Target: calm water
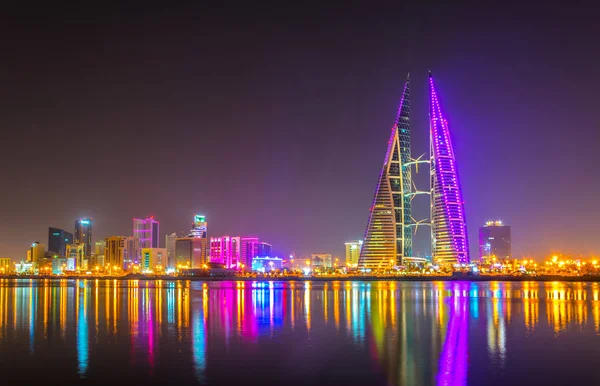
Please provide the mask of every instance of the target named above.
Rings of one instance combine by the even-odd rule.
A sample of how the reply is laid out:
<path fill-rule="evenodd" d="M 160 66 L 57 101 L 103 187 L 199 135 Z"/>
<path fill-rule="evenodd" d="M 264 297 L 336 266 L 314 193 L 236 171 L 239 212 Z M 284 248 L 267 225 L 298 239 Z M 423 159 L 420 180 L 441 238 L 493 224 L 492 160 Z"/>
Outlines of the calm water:
<path fill-rule="evenodd" d="M 284 283 L 159 281 L 65 280 L 58 281 L 0 280 L 0 377 L 3 385 L 28 384 L 42 380 L 47 384 L 105 384 L 122 380 L 140 384 L 220 384 L 305 385 L 439 385 L 600 384 L 600 285 L 583 283 L 353 282 Z"/>

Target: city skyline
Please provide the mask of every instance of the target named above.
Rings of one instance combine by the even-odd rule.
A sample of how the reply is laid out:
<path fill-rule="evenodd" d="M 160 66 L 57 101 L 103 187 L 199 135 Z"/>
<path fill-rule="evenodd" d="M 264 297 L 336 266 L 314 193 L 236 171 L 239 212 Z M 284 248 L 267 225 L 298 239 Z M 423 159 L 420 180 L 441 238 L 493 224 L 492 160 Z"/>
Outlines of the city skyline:
<path fill-rule="evenodd" d="M 600 82 L 596 69 L 600 60 L 591 50 L 596 23 L 575 22 L 569 9 L 507 6 L 492 13 L 479 8 L 458 11 L 449 6 L 409 6 L 400 9 L 409 23 L 398 25 L 393 13 L 377 9 L 298 12 L 284 16 L 247 10 L 230 11 L 166 10 L 159 17 L 148 11 L 137 18 L 113 18 L 115 9 L 95 16 L 108 26 L 101 35 L 86 21 L 87 13 L 75 10 L 44 22 L 27 12 L 1 26 L 8 34 L 24 37 L 7 43 L 5 81 L 0 93 L 7 102 L 3 125 L 9 133 L 3 137 L 0 213 L 0 254 L 20 261 L 31 242 L 47 240 L 48 226 L 71 231 L 75 218 L 94 218 L 93 241 L 115 235 L 129 235 L 132 216 L 154 215 L 161 220 L 161 239 L 166 233 L 188 231 L 190 215 L 201 211 L 211 222 L 210 235 L 255 234 L 276 245 L 278 255 L 293 252 L 302 257 L 321 250 L 343 257 L 344 242 L 362 238 L 383 147 L 406 73 L 410 71 L 413 85 L 424 85 L 428 68 L 434 71 L 451 127 L 463 188 L 472 257 L 478 249 L 476 231 L 488 218 L 498 218 L 512 225 L 513 256 L 532 256 L 539 260 L 555 251 L 587 256 L 600 250 L 600 241 L 594 235 L 594 210 L 600 185 L 593 177 L 600 156 L 594 150 L 598 138 L 593 93 Z M 411 95 L 413 153 L 427 148 L 427 93 L 415 87 Z M 560 31 L 542 23 L 533 30 L 527 18 L 558 20 L 565 24 Z M 428 235 L 413 237 L 413 254 L 428 253 Z M 147 149 L 158 150 L 141 170 L 131 173 Z M 554 211 L 579 186 L 577 197 L 566 210 Z M 427 172 L 413 177 L 418 187 L 427 186 Z M 552 184 L 553 175 L 567 176 L 564 184 Z M 567 48 L 565 55 L 556 56 L 557 41 Z M 428 213 L 415 199 L 413 213 Z M 67 189 L 77 177 L 77 195 Z M 257 27 L 248 14 L 266 22 Z M 107 147 L 104 141 L 118 136 L 119 140 Z M 511 25 L 507 31 L 493 26 Z"/>

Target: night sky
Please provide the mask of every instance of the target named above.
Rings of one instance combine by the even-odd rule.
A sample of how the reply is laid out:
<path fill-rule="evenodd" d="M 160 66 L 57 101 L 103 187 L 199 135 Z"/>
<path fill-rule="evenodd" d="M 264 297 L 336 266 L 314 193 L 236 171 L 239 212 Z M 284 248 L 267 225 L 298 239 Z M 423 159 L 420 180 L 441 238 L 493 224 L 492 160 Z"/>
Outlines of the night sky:
<path fill-rule="evenodd" d="M 413 156 L 428 152 L 427 71 L 432 69 L 444 113 L 449 121 L 464 192 L 472 258 L 477 256 L 477 228 L 488 219 L 500 219 L 512 226 L 514 254 L 538 257 L 557 251 L 587 255 L 600 253 L 598 225 L 600 118 L 597 105 L 600 86 L 600 25 L 593 10 L 582 7 L 501 6 L 489 9 L 453 6 L 400 6 L 385 8 L 368 2 L 372 8 L 262 8 L 255 4 L 242 8 L 108 9 L 89 8 L 1 9 L 0 132 L 0 255 L 22 260 L 32 241 L 47 243 L 48 225 L 72 231 L 76 217 L 89 216 L 94 218 L 94 242 L 110 235 L 131 235 L 131 218 L 153 215 L 161 222 L 161 246 L 166 232 L 188 232 L 194 212 L 207 215 L 209 236 L 254 235 L 273 244 L 278 254 L 322 252 L 343 256 L 344 242 L 363 237 L 369 209 L 406 74 L 411 71 Z M 429 252 L 429 229 L 424 227 L 415 240 L 415 253 Z M 428 204 L 423 196 L 415 199 L 415 218 L 428 217 Z M 429 189 L 426 167 L 416 179 L 422 189 Z"/>

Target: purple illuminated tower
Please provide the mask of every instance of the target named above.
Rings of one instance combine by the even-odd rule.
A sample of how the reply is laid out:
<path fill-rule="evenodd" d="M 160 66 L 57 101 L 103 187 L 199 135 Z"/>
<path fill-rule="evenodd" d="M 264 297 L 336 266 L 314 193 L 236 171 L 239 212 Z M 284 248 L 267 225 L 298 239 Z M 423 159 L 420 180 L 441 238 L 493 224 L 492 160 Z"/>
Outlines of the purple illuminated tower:
<path fill-rule="evenodd" d="M 433 78 L 430 71 L 429 76 L 430 104 L 430 161 L 432 252 L 434 261 L 440 263 L 470 263 L 467 232 L 463 200 L 458 172 L 447 121 L 443 117 L 434 84 Z"/>
<path fill-rule="evenodd" d="M 154 216 L 150 216 L 144 219 L 133 218 L 133 241 L 134 239 L 132 256 L 138 261 L 141 257 L 141 250 L 144 248 L 157 248 L 160 246 L 159 241 L 159 222 L 154 219 Z"/>

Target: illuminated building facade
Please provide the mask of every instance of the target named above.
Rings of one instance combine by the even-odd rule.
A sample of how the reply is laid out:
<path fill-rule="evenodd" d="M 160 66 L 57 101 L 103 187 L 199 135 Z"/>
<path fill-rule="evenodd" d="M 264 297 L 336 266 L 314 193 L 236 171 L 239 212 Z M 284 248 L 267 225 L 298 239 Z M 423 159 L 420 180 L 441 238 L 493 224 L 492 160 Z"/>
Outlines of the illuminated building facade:
<path fill-rule="evenodd" d="M 106 244 L 105 240 L 103 240 L 95 242 L 94 254 L 97 255 L 104 255 L 105 247 L 106 249 Z"/>
<path fill-rule="evenodd" d="M 236 268 L 241 263 L 240 258 L 241 248 L 241 237 L 221 236 L 223 237 L 210 238 L 210 262 L 224 264 L 226 268 Z"/>
<path fill-rule="evenodd" d="M 66 255 L 66 246 L 73 243 L 73 234 L 66 231 L 62 229 L 50 227 L 48 234 L 48 251 L 63 257 Z"/>
<path fill-rule="evenodd" d="M 84 253 L 85 257 L 90 257 L 92 253 L 92 218 L 84 218 L 82 219 L 76 220 L 75 224 L 74 243 L 77 244 L 84 244 Z"/>
<path fill-rule="evenodd" d="M 141 248 L 140 270 L 145 273 L 149 272 L 153 272 L 157 273 L 164 272 L 167 262 L 167 252 L 166 248 Z"/>
<path fill-rule="evenodd" d="M 247 267 L 251 267 L 252 263 L 252 259 L 256 256 L 255 253 L 255 246 L 259 241 L 257 237 L 242 236 L 240 239 L 240 262 Z"/>
<path fill-rule="evenodd" d="M 410 82 L 407 77 L 395 124 L 392 129 L 383 165 L 379 177 L 376 188 L 358 264 L 359 269 L 380 269 L 389 267 L 391 260 L 393 264 L 401 264 L 404 258 L 412 257 L 411 202 L 412 183 L 411 176 L 411 161 L 410 106 L 409 100 L 410 90 Z"/>
<path fill-rule="evenodd" d="M 0 258 L 0 274 L 7 274 L 12 272 L 13 271 L 12 267 L 12 263 L 10 258 Z"/>
<path fill-rule="evenodd" d="M 138 240 L 137 244 L 139 249 L 148 248 L 159 248 L 159 222 L 154 219 L 154 216 L 151 216 L 144 219 L 134 218 L 133 221 L 133 237 Z M 137 257 L 141 254 L 138 253 L 133 254 Z"/>
<path fill-rule="evenodd" d="M 193 221 L 192 228 L 188 237 L 175 238 L 175 261 L 176 267 L 200 268 L 209 262 L 209 240 L 207 234 L 207 226 L 208 224 L 204 215 L 196 214 Z"/>
<path fill-rule="evenodd" d="M 283 269 L 283 259 L 276 257 L 253 257 L 251 266 L 253 271 L 258 272 L 264 272 L 262 273 Z"/>
<path fill-rule="evenodd" d="M 512 258 L 511 243 L 511 230 L 510 226 L 503 224 L 502 221 L 488 221 L 483 227 L 479 228 L 479 241 L 480 259 L 482 263 L 490 263 L 493 258 L 503 261 L 508 260 Z"/>
<path fill-rule="evenodd" d="M 273 256 L 272 251 L 272 245 L 268 243 L 260 241 L 257 241 L 254 245 L 255 250 L 254 252 L 254 256 L 257 257 L 262 257 Z"/>
<path fill-rule="evenodd" d="M 165 245 L 167 252 L 167 268 L 170 269 L 175 269 L 177 264 L 176 261 L 176 254 L 175 245 L 177 237 L 176 233 L 173 233 L 165 236 Z"/>
<path fill-rule="evenodd" d="M 207 259 L 208 239 L 199 237 L 185 237 L 181 238 L 176 238 L 175 243 L 175 259 L 177 267 L 198 268 L 202 268 L 203 265 L 207 263 Z"/>
<path fill-rule="evenodd" d="M 333 267 L 332 258 L 331 254 L 321 253 L 317 254 L 311 254 L 311 269 L 317 271 L 326 269 L 330 269 Z"/>
<path fill-rule="evenodd" d="M 431 202 L 432 252 L 434 261 L 438 263 L 466 263 L 470 261 L 469 254 L 467 229 L 465 217 L 464 205 L 456 162 L 447 121 L 442 114 L 433 79 L 430 72 L 429 77 L 429 86 L 430 106 L 429 111 L 430 133 L 430 168 Z"/>
<path fill-rule="evenodd" d="M 94 243 L 94 251 L 88 263 L 89 267 L 93 269 L 96 267 L 103 267 L 105 263 L 104 258 L 104 254 L 106 246 L 105 240 L 101 240 Z"/>
<path fill-rule="evenodd" d="M 194 219 L 191 231 L 189 237 L 207 238 L 207 227 L 208 223 L 207 222 L 204 215 L 196 214 L 195 216 L 194 214 Z"/>
<path fill-rule="evenodd" d="M 32 243 L 32 244 L 28 251 L 27 256 L 27 261 L 30 262 L 38 264 L 43 262 L 44 257 L 45 253 L 45 245 L 40 243 L 36 241 L 36 242 Z"/>
<path fill-rule="evenodd" d="M 52 260 L 51 264 L 52 268 L 52 272 L 54 275 L 58 275 L 63 274 L 66 269 L 67 263 L 67 258 L 61 257 L 53 257 Z"/>
<path fill-rule="evenodd" d="M 127 254 L 127 248 L 126 244 L 128 238 L 123 236 L 113 236 L 105 239 L 106 245 L 104 259 L 105 266 L 107 269 L 117 267 L 121 269 L 125 269 L 125 262 Z"/>
<path fill-rule="evenodd" d="M 349 268 L 353 268 L 357 267 L 363 242 L 361 239 L 356 241 L 346 242 L 345 244 L 345 248 L 346 266 Z"/>
<path fill-rule="evenodd" d="M 67 247 L 66 258 L 67 256 L 67 269 L 72 271 L 77 270 L 82 270 L 87 269 L 88 262 L 85 256 L 85 244 L 68 244 Z"/>
<path fill-rule="evenodd" d="M 123 269 L 131 271 L 135 265 L 139 264 L 141 256 L 139 243 L 140 241 L 139 239 L 132 236 L 127 236 L 125 242 L 125 252 Z"/>

